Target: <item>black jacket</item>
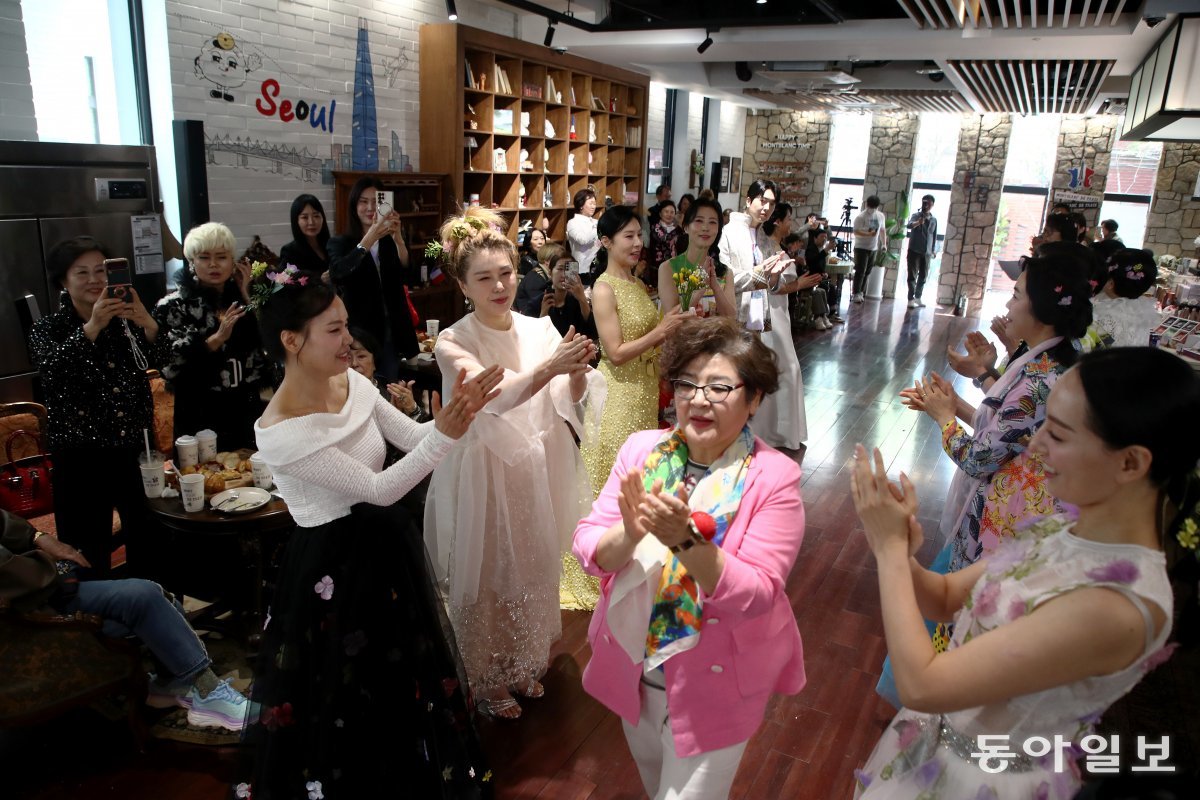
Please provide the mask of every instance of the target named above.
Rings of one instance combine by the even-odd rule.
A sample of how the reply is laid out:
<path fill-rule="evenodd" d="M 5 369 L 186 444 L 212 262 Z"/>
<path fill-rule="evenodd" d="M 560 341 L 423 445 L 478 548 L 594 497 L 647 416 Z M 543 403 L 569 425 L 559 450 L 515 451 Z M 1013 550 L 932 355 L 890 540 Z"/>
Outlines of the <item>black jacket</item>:
<path fill-rule="evenodd" d="M 514 304 L 514 309 L 525 316 L 540 317 L 542 300 L 545 293 L 551 290 L 552 284 L 551 280 L 540 265 L 523 277 L 518 287 Z"/>
<path fill-rule="evenodd" d="M 33 539 L 35 530 L 27 521 L 0 509 L 0 591 L 0 606 L 8 605 L 20 612 L 38 611 L 44 608 L 58 588 L 59 578 L 55 563 L 51 557 L 34 546 Z"/>
<path fill-rule="evenodd" d="M 377 267 L 370 253 L 357 248 L 358 240 L 351 236 L 345 235 L 329 239 L 327 247 L 331 276 L 346 305 L 351 325 L 365 329 L 382 343 L 386 340 L 385 327 L 390 328 L 391 336 L 397 355 L 407 358 L 420 352 L 406 294 L 406 285 L 416 285 L 419 280 L 419 272 L 414 273 L 412 266 L 417 260 L 411 258 L 408 268 L 401 264 L 395 243 L 389 236 L 379 241 L 379 263 Z"/>
<path fill-rule="evenodd" d="M 292 264 L 302 271 L 313 272 L 320 275 L 330 268 L 327 260 L 323 260 L 311 247 L 307 241 L 301 241 L 293 240 L 281 248 L 279 258 L 280 267 Z"/>
<path fill-rule="evenodd" d="M 137 366 L 123 320 L 114 317 L 93 343 L 83 332 L 84 322 L 69 299 L 64 295 L 62 308 L 37 321 L 29 333 L 29 348 L 32 361 L 39 371 L 48 415 L 48 441 L 44 443 L 50 450 L 78 447 L 100 447 L 135 448 L 141 446 L 143 428 L 152 429 L 153 404 L 147 373 Z M 162 329 L 153 344 L 147 341 L 141 328 L 130 322 L 129 329 L 151 368 L 159 368 L 165 360 L 167 350 Z"/>

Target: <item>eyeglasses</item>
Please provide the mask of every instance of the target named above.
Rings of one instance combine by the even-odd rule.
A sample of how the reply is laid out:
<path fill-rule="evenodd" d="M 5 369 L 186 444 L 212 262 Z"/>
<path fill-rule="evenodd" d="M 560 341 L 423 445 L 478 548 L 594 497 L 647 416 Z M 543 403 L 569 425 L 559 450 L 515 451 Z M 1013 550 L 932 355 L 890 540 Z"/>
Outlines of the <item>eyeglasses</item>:
<path fill-rule="evenodd" d="M 676 397 L 683 400 L 690 400 L 694 398 L 697 390 L 702 390 L 706 401 L 712 404 L 719 404 L 725 401 L 733 390 L 743 387 L 744 383 L 731 386 L 717 383 L 701 386 L 684 379 L 675 379 L 672 383 Z"/>

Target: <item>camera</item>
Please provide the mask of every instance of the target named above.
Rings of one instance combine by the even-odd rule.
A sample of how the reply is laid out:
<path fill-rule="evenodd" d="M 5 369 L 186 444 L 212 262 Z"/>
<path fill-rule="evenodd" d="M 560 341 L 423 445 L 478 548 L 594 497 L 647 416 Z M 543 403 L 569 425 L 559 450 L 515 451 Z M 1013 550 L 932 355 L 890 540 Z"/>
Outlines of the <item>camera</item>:
<path fill-rule="evenodd" d="M 843 211 L 851 211 L 856 209 L 860 207 L 853 204 L 853 197 L 847 197 L 843 206 Z"/>

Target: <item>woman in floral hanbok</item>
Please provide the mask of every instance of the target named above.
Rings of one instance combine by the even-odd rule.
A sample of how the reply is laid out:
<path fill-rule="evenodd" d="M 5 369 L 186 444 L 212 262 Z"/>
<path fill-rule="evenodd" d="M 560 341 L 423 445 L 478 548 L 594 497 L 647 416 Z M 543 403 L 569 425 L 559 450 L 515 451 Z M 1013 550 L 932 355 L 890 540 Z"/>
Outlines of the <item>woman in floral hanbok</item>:
<path fill-rule="evenodd" d="M 884 628 L 903 706 L 856 777 L 856 799 L 882 800 L 1071 800 L 1082 783 L 1075 753 L 1115 752 L 1092 730 L 1105 711 L 1175 649 L 1167 644 L 1174 602 L 1168 563 L 1198 545 L 1195 463 L 1200 454 L 1200 428 L 1175 424 L 1200 415 L 1200 381 L 1187 364 L 1163 350 L 1121 347 L 1087 355 L 1058 381 L 1048 399 L 1046 421 L 1028 446 L 1045 464 L 1047 491 L 1078 507 L 1078 521 L 1049 516 L 1001 542 L 997 550 L 963 570 L 943 576 L 923 568 L 912 557 L 922 542 L 915 487 L 902 475 L 900 488 L 890 485 L 878 449 L 872 464 L 859 444 L 852 474 L 852 496 L 877 563 Z M 922 623 L 922 616 L 955 622 L 948 651 L 936 654 Z"/>

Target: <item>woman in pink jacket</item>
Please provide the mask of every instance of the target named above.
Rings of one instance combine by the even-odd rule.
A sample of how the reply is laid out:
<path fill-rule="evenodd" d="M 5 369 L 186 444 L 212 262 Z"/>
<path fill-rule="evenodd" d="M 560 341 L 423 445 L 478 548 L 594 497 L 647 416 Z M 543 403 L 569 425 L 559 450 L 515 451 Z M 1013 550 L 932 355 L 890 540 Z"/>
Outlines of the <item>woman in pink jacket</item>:
<path fill-rule="evenodd" d="M 732 320 L 720 317 L 685 321 L 663 347 L 661 372 L 674 385 L 678 425 L 672 430 L 635 432 L 624 444 L 605 487 L 574 535 L 574 551 L 585 571 L 601 578 L 601 597 L 588 632 L 593 654 L 583 676 L 584 689 L 622 717 L 625 734 L 648 795 L 655 800 L 714 800 L 727 797 L 746 744 L 760 724 L 772 692 L 795 694 L 805 685 L 801 639 L 784 587 L 802 540 L 804 517 L 797 464 L 753 436 L 747 423 L 764 397 L 778 386 L 778 371 L 771 351 Z"/>

